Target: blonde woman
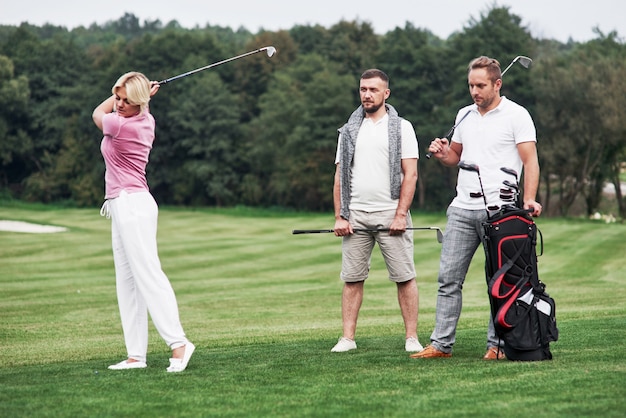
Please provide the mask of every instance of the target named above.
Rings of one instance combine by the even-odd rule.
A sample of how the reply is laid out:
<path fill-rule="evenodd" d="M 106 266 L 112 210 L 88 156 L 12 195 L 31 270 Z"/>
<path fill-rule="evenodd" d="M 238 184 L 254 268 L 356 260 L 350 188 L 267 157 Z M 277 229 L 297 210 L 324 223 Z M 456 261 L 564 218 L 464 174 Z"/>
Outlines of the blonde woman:
<path fill-rule="evenodd" d="M 146 360 L 148 341 L 148 312 L 158 332 L 173 352 L 166 372 L 180 372 L 185 370 L 195 347 L 186 337 L 180 322 L 176 297 L 168 278 L 162 270 L 157 249 L 157 229 L 158 207 L 148 188 L 145 171 L 155 134 L 155 121 L 149 110 L 148 101 L 159 91 L 159 84 L 148 80 L 142 73 L 130 72 L 121 76 L 112 88 L 112 95 L 95 108 L 92 116 L 95 124 L 103 133 L 101 150 L 105 163 L 105 202 L 100 213 L 112 220 L 112 244 L 116 277 L 116 287 L 120 314 L 128 357 L 119 363 L 109 366 L 111 370 L 137 369 L 147 367 Z"/>

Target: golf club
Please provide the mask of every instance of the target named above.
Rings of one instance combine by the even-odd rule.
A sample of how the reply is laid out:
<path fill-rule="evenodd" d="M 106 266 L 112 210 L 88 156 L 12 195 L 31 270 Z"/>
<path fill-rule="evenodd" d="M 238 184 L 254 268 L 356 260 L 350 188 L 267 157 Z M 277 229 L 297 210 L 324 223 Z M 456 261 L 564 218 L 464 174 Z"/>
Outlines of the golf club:
<path fill-rule="evenodd" d="M 524 56 L 517 56 L 505 69 L 501 74 L 501 77 L 517 62 L 525 68 L 528 69 L 532 63 L 532 59 L 528 57 Z M 471 111 L 470 110 L 456 123 L 444 137 L 450 141 L 450 137 L 454 131 Z M 428 152 L 425 157 L 429 160 L 432 156 L 432 152 Z"/>
<path fill-rule="evenodd" d="M 505 76 L 503 75 L 517 62 L 525 68 L 527 69 L 531 66 L 532 62 L 532 59 L 528 57 L 524 56 L 518 56 L 504 69 L 506 70 L 502 71 L 501 76 Z"/>
<path fill-rule="evenodd" d="M 436 227 L 411 227 L 405 229 L 410 230 L 436 230 L 437 236 L 437 241 L 442 244 L 443 238 L 443 234 L 440 228 Z M 292 234 L 301 234 L 324 233 L 334 233 L 334 229 L 317 229 L 315 230 L 293 230 Z M 389 228 L 363 229 L 357 228 L 352 230 L 355 232 L 374 232 L 372 233 L 381 232 L 389 232 Z"/>
<path fill-rule="evenodd" d="M 516 184 L 518 181 L 518 177 L 517 179 L 518 173 L 514 169 L 505 167 L 501 167 L 500 170 L 507 174 L 508 174 L 514 177 L 516 181 Z"/>
<path fill-rule="evenodd" d="M 520 207 L 519 191 L 516 189 L 501 189 L 500 192 L 499 198 L 509 206 Z M 507 182 L 505 179 L 505 183 Z"/>
<path fill-rule="evenodd" d="M 177 75 L 167 79 L 161 81 L 157 84 L 162 85 L 178 79 L 183 78 L 201 71 L 218 66 L 225 63 L 232 61 L 254 54 L 261 52 L 266 52 L 268 57 L 272 57 L 276 53 L 276 49 L 272 46 L 267 46 L 262 48 L 220 61 L 182 74 Z"/>
<path fill-rule="evenodd" d="M 468 110 L 463 116 L 448 132 L 444 137 L 444 138 L 449 139 L 456 128 L 471 112 L 471 110 Z M 426 154 L 426 158 L 429 159 L 432 157 L 432 154 L 433 153 L 429 152 Z"/>
<path fill-rule="evenodd" d="M 507 180 L 503 180 L 503 184 L 511 189 L 515 189 L 515 205 L 520 208 L 522 207 L 522 201 L 520 192 L 519 188 L 518 175 L 517 171 L 511 168 L 501 167 L 500 170 L 509 175 L 515 178 L 514 184 Z"/>
<path fill-rule="evenodd" d="M 504 179 L 503 184 L 506 186 L 516 191 L 519 191 L 519 186 L 516 184 L 509 182 L 511 181 L 505 180 Z"/>
<path fill-rule="evenodd" d="M 501 189 L 500 192 L 500 199 L 506 201 L 514 201 L 515 199 L 515 195 L 513 191 L 505 189 Z"/>
<path fill-rule="evenodd" d="M 480 185 L 481 193 L 483 200 L 488 216 L 490 215 L 486 198 L 478 165 L 467 162 L 462 160 L 458 163 L 458 167 L 463 170 L 470 171 L 477 173 Z M 478 197 L 476 192 L 469 195 L 476 195 L 471 197 Z"/>

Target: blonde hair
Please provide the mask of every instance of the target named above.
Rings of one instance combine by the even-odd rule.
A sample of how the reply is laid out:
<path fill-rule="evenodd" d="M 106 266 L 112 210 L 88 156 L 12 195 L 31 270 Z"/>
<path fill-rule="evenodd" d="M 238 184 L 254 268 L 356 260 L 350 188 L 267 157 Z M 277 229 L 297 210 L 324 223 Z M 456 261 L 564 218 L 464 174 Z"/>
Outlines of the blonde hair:
<path fill-rule="evenodd" d="M 143 112 L 147 107 L 150 100 L 150 82 L 146 76 L 139 72 L 129 72 L 122 75 L 117 81 L 112 88 L 112 93 L 116 95 L 119 88 L 124 87 L 126 88 L 127 99 L 130 104 L 140 106 L 140 112 Z"/>
<path fill-rule="evenodd" d="M 478 69 L 486 69 L 488 75 L 491 81 L 494 82 L 502 77 L 501 72 L 500 63 L 495 59 L 485 56 L 481 56 L 474 59 L 469 63 L 468 68 L 468 74 L 471 70 Z"/>

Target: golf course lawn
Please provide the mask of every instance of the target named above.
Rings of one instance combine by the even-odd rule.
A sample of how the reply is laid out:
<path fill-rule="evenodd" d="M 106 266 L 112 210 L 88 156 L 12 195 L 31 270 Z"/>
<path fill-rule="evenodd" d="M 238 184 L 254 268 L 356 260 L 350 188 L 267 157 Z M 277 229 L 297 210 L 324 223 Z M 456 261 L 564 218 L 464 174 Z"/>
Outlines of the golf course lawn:
<path fill-rule="evenodd" d="M 544 254 L 539 257 L 539 275 L 556 303 L 559 340 L 550 346 L 555 359 L 541 362 L 483 361 L 488 310 L 482 248 L 475 256 L 464 287 L 464 302 L 452 359 L 411 360 L 404 350 L 404 335 L 395 286 L 389 282 L 380 252 L 375 250 L 357 330 L 358 349 L 344 354 L 329 352 L 341 334 L 341 241 L 331 233 L 292 235 L 292 229 L 332 229 L 333 215 L 237 208 L 229 209 L 160 208 L 158 242 L 162 265 L 176 292 L 184 331 L 197 348 L 185 373 L 165 373 L 170 353 L 151 323 L 147 369 L 112 371 L 106 367 L 126 357 L 116 298 L 109 221 L 99 216 L 99 208 L 76 209 L 9 203 L 0 205 L 0 219 L 67 228 L 64 232 L 46 233 L 0 231 L 0 349 L 0 416 L 7 417 L 298 417 L 450 417 L 455 416 L 620 417 L 626 414 L 626 224 L 577 219 L 540 218 L 536 221 L 542 233 Z M 433 230 L 415 231 L 415 260 L 420 297 L 419 340 L 426 346 L 434 324 L 440 245 Z M 414 225 L 445 228 L 444 213 L 413 213 Z"/>

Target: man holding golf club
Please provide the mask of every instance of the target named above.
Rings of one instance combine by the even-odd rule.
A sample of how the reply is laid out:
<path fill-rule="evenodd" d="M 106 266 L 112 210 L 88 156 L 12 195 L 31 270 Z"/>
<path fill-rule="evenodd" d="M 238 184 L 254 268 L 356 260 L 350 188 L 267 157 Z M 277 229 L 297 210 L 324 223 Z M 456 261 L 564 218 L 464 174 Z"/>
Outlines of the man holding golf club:
<path fill-rule="evenodd" d="M 368 276 L 371 256 L 375 243 L 379 245 L 389 273 L 389 279 L 397 284 L 398 299 L 405 327 L 405 350 L 411 352 L 417 352 L 423 349 L 417 337 L 418 293 L 413 255 L 413 232 L 406 229 L 412 227 L 409 208 L 413 199 L 417 178 L 418 143 L 411 122 L 399 117 L 396 109 L 385 103 L 390 94 L 388 75 L 377 69 L 369 69 L 362 74 L 360 80 L 360 95 L 361 105 L 353 112 L 348 121 L 340 130 L 336 158 L 336 170 L 333 191 L 335 214 L 334 234 L 343 238 L 341 279 L 345 282 L 342 293 L 342 312 L 343 334 L 331 352 L 344 352 L 356 349 L 355 335 L 358 315 L 363 299 L 364 283 Z M 383 232 L 357 232 L 358 229 L 378 230 L 383 228 L 389 229 Z"/>
<path fill-rule="evenodd" d="M 470 161 L 475 164 L 468 165 L 481 173 L 484 182 L 481 187 L 480 176 L 463 169 L 459 170 L 457 184 L 457 194 L 447 209 L 447 223 L 441 252 L 435 328 L 431 336 L 431 343 L 422 351 L 410 356 L 416 358 L 451 357 L 457 325 L 462 308 L 462 288 L 472 258 L 481 243 L 483 232 L 482 223 L 487 220 L 486 204 L 500 206 L 507 204 L 501 200 L 500 185 L 509 178 L 500 168 L 507 167 L 521 174 L 523 168 L 523 208 L 532 210 L 531 215 L 539 216 L 543 207 L 535 200 L 539 182 L 539 167 L 536 148 L 536 132 L 531 116 L 525 108 L 500 95 L 503 73 L 497 60 L 482 56 L 471 61 L 468 68 L 468 85 L 474 104 L 461 109 L 457 115 L 457 125 L 450 143 L 447 138 L 434 138 L 429 147 L 429 152 L 447 166 L 456 166 L 461 161 Z M 496 335 L 491 317 L 487 335 L 487 351 L 483 358 L 489 360 L 504 359 L 500 341 Z"/>
<path fill-rule="evenodd" d="M 158 332 L 173 352 L 167 372 L 180 372 L 185 370 L 195 347 L 186 337 L 180 322 L 176 298 L 170 282 L 162 270 L 157 250 L 157 229 L 158 207 L 148 188 L 145 170 L 155 134 L 155 121 L 149 110 L 148 103 L 159 89 L 159 83 L 151 82 L 141 73 L 130 72 L 121 76 L 112 88 L 112 94 L 93 110 L 93 121 L 103 133 L 101 151 L 105 161 L 105 202 L 100 213 L 111 219 L 113 255 L 116 275 L 116 286 L 119 308 L 127 351 L 127 359 L 108 367 L 112 370 L 139 369 L 147 367 L 146 360 L 148 344 L 148 312 Z"/>

